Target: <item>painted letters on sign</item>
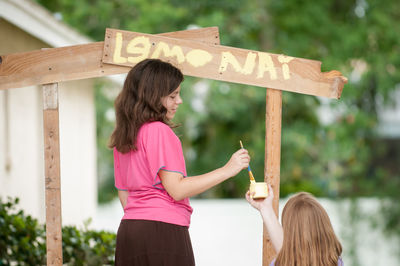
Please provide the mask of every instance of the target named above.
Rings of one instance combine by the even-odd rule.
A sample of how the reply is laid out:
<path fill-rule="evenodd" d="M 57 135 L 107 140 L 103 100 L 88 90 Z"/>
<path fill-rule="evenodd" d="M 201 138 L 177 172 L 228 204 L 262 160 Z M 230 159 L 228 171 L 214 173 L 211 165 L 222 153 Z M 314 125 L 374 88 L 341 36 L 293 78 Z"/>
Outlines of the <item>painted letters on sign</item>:
<path fill-rule="evenodd" d="M 177 45 L 173 45 L 171 49 L 167 43 L 161 41 L 153 48 L 149 37 L 141 36 L 136 37 L 129 41 L 126 47 L 126 51 L 125 51 L 128 56 L 127 58 L 121 56 L 123 44 L 123 39 L 122 33 L 118 32 L 117 31 L 115 41 L 115 48 L 113 56 L 113 63 L 118 64 L 125 64 L 127 61 L 135 64 L 147 58 L 159 58 L 163 55 L 164 57 L 171 58 L 175 58 L 178 64 L 180 64 L 186 61 L 193 66 L 196 67 L 204 66 L 207 63 L 212 60 L 212 55 L 206 51 L 198 49 L 194 49 L 188 52 L 185 56 L 181 47 Z"/>
<path fill-rule="evenodd" d="M 169 45 L 168 43 L 161 41 L 155 44 L 151 42 L 149 37 L 143 36 L 137 36 L 128 41 L 126 46 L 124 47 L 123 33 L 119 32 L 115 32 L 115 48 L 113 54 L 113 64 L 126 64 L 127 62 L 135 64 L 147 58 L 162 58 L 162 56 L 175 59 L 178 64 L 187 63 L 196 68 L 203 67 L 212 61 L 214 55 L 207 51 L 200 49 L 190 49 L 185 55 L 182 47 L 178 45 Z M 255 53 L 251 51 L 247 53 L 246 60 L 242 67 L 237 58 L 229 51 L 222 51 L 219 55 L 219 67 L 217 71 L 221 74 L 226 71 L 234 71 L 238 74 L 246 75 L 250 75 L 257 71 L 256 79 L 260 79 L 264 78 L 265 72 L 269 73 L 269 77 L 272 81 L 277 79 L 277 72 L 274 63 L 270 54 L 261 52 Z M 290 79 L 290 71 L 288 63 L 294 58 L 280 55 L 278 59 L 281 64 L 283 79 Z M 122 56 L 122 52 L 126 54 L 126 57 Z M 232 67 L 228 70 L 228 64 Z"/>
<path fill-rule="evenodd" d="M 321 73 L 321 62 L 313 60 L 298 58 L 282 55 L 218 45 L 192 40 L 172 38 L 158 35 L 154 35 L 110 29 L 106 29 L 102 62 L 104 63 L 131 67 L 146 58 L 158 58 L 172 63 L 182 70 L 184 75 L 258 86 L 333 98 L 339 98 L 345 80 L 339 74 L 332 75 Z"/>

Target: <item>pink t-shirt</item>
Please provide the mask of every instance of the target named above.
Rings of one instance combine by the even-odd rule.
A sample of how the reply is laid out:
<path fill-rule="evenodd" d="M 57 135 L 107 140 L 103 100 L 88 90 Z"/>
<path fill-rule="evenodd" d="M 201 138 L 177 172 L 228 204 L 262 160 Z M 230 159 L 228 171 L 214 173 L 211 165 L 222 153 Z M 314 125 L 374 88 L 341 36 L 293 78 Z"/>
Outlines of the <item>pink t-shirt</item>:
<path fill-rule="evenodd" d="M 137 151 L 131 151 L 125 154 L 120 153 L 114 147 L 114 165 L 115 185 L 117 189 L 129 191 L 129 196 L 124 211 L 124 215 L 122 219 L 138 219 L 159 221 L 184 226 L 190 226 L 190 217 L 193 210 L 190 205 L 188 198 L 180 201 L 175 201 L 167 192 L 164 188 L 158 175 L 160 169 L 179 173 L 186 177 L 186 168 L 182 150 L 181 142 L 169 126 L 161 122 L 151 122 L 143 125 L 139 130 L 136 143 L 137 147 Z"/>

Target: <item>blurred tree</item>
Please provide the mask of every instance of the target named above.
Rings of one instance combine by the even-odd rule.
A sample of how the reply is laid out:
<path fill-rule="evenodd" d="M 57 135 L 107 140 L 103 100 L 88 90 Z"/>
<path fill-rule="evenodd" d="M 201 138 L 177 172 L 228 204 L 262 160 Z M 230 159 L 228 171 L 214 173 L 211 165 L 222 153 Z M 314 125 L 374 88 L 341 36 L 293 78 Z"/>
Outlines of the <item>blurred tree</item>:
<path fill-rule="evenodd" d="M 275 52 L 321 60 L 323 69 L 339 69 L 349 77 L 349 83 L 344 89 L 341 101 L 330 101 L 331 110 L 338 113 L 334 122 L 326 126 L 318 128 L 323 130 L 304 148 L 308 150 L 318 150 L 318 156 L 313 163 L 322 168 L 313 173 L 314 177 L 322 176 L 326 180 L 338 181 L 336 191 L 343 195 L 368 195 L 377 194 L 377 187 L 386 190 L 379 181 L 384 175 L 393 179 L 393 175 L 387 175 L 391 170 L 399 178 L 399 168 L 385 169 L 373 163 L 378 157 L 385 156 L 387 149 L 376 133 L 378 122 L 377 104 L 381 99 L 383 104 L 393 104 L 391 96 L 400 80 L 400 72 L 393 70 L 400 67 L 400 58 L 394 55 L 398 53 L 400 48 L 400 26 L 394 22 L 400 15 L 400 3 L 396 1 L 309 1 L 302 3 L 294 1 L 269 1 L 268 10 L 276 32 L 274 36 L 275 44 Z M 377 145 L 382 147 L 376 150 Z"/>
<path fill-rule="evenodd" d="M 116 96 L 117 91 L 113 88 L 116 86 L 103 79 L 95 83 L 95 96 L 96 114 L 97 158 L 98 191 L 98 202 L 106 202 L 110 201 L 116 197 L 116 192 L 114 182 L 113 154 L 108 147 L 108 141 L 115 124 L 115 115 L 113 105 L 113 100 Z"/>

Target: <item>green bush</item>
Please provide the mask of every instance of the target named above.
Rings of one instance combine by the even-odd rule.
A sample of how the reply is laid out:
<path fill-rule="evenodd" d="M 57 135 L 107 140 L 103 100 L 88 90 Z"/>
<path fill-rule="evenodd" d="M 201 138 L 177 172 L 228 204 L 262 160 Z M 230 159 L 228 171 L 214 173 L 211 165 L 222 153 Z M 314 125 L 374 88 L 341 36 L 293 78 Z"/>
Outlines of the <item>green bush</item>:
<path fill-rule="evenodd" d="M 46 243 L 45 226 L 38 223 L 37 219 L 25 214 L 22 210 L 16 211 L 16 206 L 19 202 L 18 198 L 14 199 L 8 197 L 8 202 L 3 202 L 0 197 L 0 265 L 46 265 Z M 64 265 L 114 265 L 115 234 L 103 231 L 88 230 L 86 223 L 85 230 L 80 230 L 73 226 L 65 226 L 62 230 L 63 259 Z"/>

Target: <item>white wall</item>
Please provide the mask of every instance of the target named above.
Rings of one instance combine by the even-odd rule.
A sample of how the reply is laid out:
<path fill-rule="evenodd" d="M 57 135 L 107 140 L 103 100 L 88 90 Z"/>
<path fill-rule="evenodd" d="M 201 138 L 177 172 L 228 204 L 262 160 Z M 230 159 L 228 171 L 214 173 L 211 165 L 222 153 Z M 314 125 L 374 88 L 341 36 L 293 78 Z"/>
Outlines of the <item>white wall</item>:
<path fill-rule="evenodd" d="M 44 171 L 43 136 L 42 87 L 27 87 L 18 89 L 13 89 L 6 91 L 0 91 L 0 194 L 4 201 L 8 196 L 20 198 L 20 207 L 43 223 L 45 222 L 45 194 Z M 62 203 L 62 218 L 63 224 L 81 224 L 86 219 L 95 215 L 97 203 L 96 138 L 95 109 L 93 90 L 93 80 L 59 83 L 60 148 L 61 191 Z M 5 100 L 7 96 L 8 110 L 5 110 Z M 10 169 L 6 169 L 9 157 Z"/>
<path fill-rule="evenodd" d="M 0 91 L 0 136 L 1 140 L 0 171 L 0 196 L 5 200 L 7 196 L 20 197 L 20 205 L 29 213 L 37 217 L 44 217 L 45 208 L 43 203 L 44 199 L 43 149 L 42 124 L 42 114 L 38 107 L 40 100 L 39 91 L 37 87 L 27 87 L 4 91 Z M 5 110 L 5 97 L 8 102 L 8 110 Z M 9 169 L 5 168 L 9 162 Z M 8 112 L 8 117 L 5 116 Z"/>
<path fill-rule="evenodd" d="M 76 81 L 60 83 L 59 90 L 60 138 L 61 182 L 61 187 L 63 224 L 82 224 L 82 221 L 94 215 L 96 211 L 97 203 L 97 183 L 96 160 L 96 130 L 93 80 Z"/>

